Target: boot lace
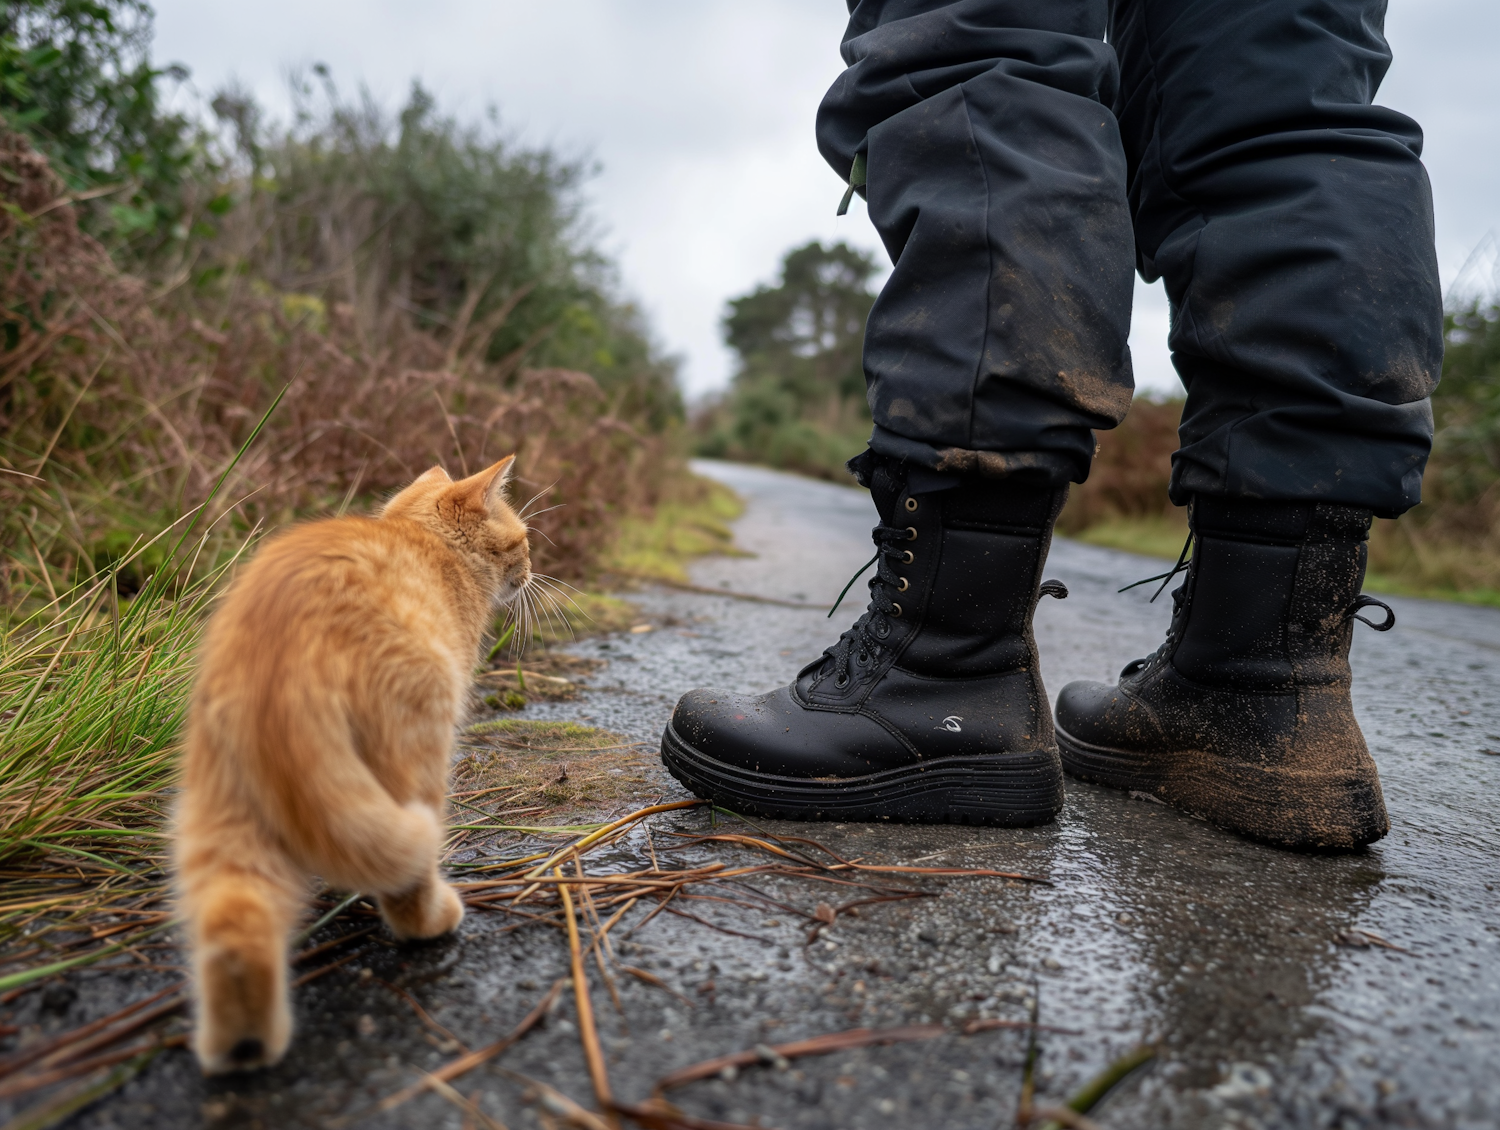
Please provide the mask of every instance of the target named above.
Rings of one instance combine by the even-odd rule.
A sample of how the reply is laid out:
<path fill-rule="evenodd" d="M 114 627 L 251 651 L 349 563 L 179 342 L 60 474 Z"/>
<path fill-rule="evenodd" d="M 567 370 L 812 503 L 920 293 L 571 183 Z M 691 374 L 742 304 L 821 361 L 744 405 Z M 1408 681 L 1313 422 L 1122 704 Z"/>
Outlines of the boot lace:
<path fill-rule="evenodd" d="M 892 526 L 881 523 L 872 530 L 872 538 L 878 547 L 875 555 L 851 577 L 828 614 L 832 618 L 853 584 L 874 564 L 877 573 L 867 582 L 871 595 L 866 611 L 823 654 L 824 673 L 828 674 L 830 661 L 835 684 L 841 690 L 849 684 L 853 666 L 867 667 L 878 661 L 884 653 L 886 639 L 890 633 L 889 617 L 901 615 L 902 610 L 892 594 L 901 591 L 902 579 L 896 573 L 897 564 L 911 564 L 913 554 L 902 544 L 914 539 L 913 528 Z"/>

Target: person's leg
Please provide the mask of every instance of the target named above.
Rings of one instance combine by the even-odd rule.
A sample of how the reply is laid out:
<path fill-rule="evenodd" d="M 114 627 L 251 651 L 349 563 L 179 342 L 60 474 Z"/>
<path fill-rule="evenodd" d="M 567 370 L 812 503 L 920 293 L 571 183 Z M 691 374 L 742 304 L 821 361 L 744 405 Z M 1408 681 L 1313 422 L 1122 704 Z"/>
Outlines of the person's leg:
<path fill-rule="evenodd" d="M 736 810 L 799 818 L 939 820 L 1023 824 L 1050 820 L 1062 804 L 1061 769 L 1030 625 L 1040 594 L 1066 592 L 1040 580 L 1052 529 L 1070 481 L 1084 478 L 1094 446 L 1092 429 L 1115 425 L 1128 407 L 1132 386 L 1127 348 L 1132 256 L 1123 153 L 1109 104 L 1116 86 L 1113 52 L 1104 44 L 1105 0 L 1035 2 L 866 0 L 854 5 L 843 52 L 850 65 L 823 103 L 818 132 L 823 151 L 842 175 L 862 165 L 871 216 L 896 264 L 867 324 L 865 364 L 875 426 L 870 450 L 851 463 L 879 510 L 877 568 L 866 613 L 788 687 L 758 697 L 697 690 L 683 697 L 663 738 L 663 761 L 690 789 Z"/>
<path fill-rule="evenodd" d="M 1173 501 L 1189 505 L 1195 547 L 1165 644 L 1153 656 L 1126 666 L 1118 686 L 1084 682 L 1065 687 L 1057 704 L 1058 736 L 1067 770 L 1085 779 L 1148 792 L 1227 828 L 1288 847 L 1351 847 L 1377 840 L 1388 828 L 1378 777 L 1352 711 L 1348 655 L 1372 515 L 1397 515 L 1417 502 L 1432 430 L 1428 401 L 1441 363 L 1441 315 L 1428 184 L 1419 160 L 1420 132 L 1410 119 L 1370 104 L 1391 56 L 1380 31 L 1385 0 L 1119 0 L 1112 11 L 1111 40 L 1120 52 L 1124 80 L 1117 108 L 1131 167 L 1131 200 L 1142 273 L 1164 277 L 1173 308 L 1170 344 L 1188 395 L 1171 485 Z"/>
<path fill-rule="evenodd" d="M 1127 342 L 1132 294 L 1133 237 L 1126 203 L 1124 154 L 1110 105 L 1118 89 L 1114 51 L 1104 43 L 1106 0 L 865 0 L 854 4 L 842 51 L 849 66 L 831 88 L 818 113 L 818 143 L 827 160 L 846 177 L 861 154 L 869 214 L 895 266 L 867 321 L 864 357 L 876 452 L 935 469 L 996 474 L 1027 468 L 1042 469 L 1057 483 L 1084 480 L 1094 448 L 1092 429 L 1114 427 L 1128 410 L 1133 386 Z"/>

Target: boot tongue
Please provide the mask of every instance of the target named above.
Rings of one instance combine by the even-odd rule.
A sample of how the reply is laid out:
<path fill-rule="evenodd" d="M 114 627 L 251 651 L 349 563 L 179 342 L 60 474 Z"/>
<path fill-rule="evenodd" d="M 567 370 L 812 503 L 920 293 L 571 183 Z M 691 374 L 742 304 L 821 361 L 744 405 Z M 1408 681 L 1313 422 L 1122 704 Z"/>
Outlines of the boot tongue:
<path fill-rule="evenodd" d="M 883 520 L 890 521 L 902 493 L 925 494 L 949 489 L 960 484 L 961 477 L 905 462 L 867 450 L 848 463 L 848 468 L 860 483 L 868 488 Z"/>
<path fill-rule="evenodd" d="M 881 458 L 866 468 L 867 484 L 882 521 L 890 521 L 900 496 L 905 490 L 907 477 L 903 465 L 894 459 Z"/>

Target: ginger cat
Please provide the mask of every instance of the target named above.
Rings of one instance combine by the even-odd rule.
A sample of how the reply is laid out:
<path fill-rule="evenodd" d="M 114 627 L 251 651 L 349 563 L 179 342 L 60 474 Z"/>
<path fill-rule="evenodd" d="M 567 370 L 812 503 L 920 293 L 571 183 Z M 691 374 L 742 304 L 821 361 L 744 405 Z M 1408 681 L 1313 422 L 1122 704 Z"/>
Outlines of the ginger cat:
<path fill-rule="evenodd" d="M 293 1028 L 287 993 L 288 941 L 305 907 L 311 873 L 337 888 L 377 895 L 381 914 L 398 938 L 429 938 L 454 930 L 464 914 L 459 896 L 437 873 L 449 764 L 479 646 L 496 604 L 512 601 L 531 580 L 526 526 L 502 497 L 514 456 L 457 483 L 436 466 L 392 498 L 377 518 L 346 517 L 300 525 L 268 542 L 236 580 L 208 628 L 187 729 L 185 769 L 176 827 L 176 868 L 181 907 L 189 932 L 197 1007 L 194 1047 L 206 1074 L 274 1064 L 285 1052 Z"/>

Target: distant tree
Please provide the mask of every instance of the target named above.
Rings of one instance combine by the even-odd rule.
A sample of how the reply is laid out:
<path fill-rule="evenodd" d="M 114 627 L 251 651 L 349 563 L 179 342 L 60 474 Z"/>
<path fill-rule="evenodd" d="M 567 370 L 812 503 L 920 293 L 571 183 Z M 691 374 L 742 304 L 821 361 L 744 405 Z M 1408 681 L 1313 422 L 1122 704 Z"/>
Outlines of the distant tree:
<path fill-rule="evenodd" d="M 864 328 L 875 297 L 868 284 L 878 268 L 872 257 L 841 242 L 828 246 L 815 241 L 786 253 L 777 285 L 763 286 L 730 302 L 723 324 L 726 342 L 736 352 L 739 362 L 729 394 L 698 420 L 700 453 L 767 463 L 843 480 L 843 464 L 868 439 L 870 423 L 862 361 Z"/>
<path fill-rule="evenodd" d="M 863 330 L 875 297 L 868 284 L 878 268 L 872 257 L 841 242 L 827 247 L 817 240 L 786 253 L 778 286 L 763 286 L 731 302 L 723 324 L 727 344 L 739 355 L 738 385 L 768 381 L 792 396 L 800 410 L 820 408 L 830 399 L 864 401 L 865 385 L 862 362 Z"/>
<path fill-rule="evenodd" d="M 1454 502 L 1470 502 L 1490 490 L 1500 478 L 1500 304 L 1473 304 L 1465 309 L 1449 313 L 1445 321 L 1445 350 L 1441 380 L 1432 400 L 1437 431 L 1432 459 L 1440 490 L 1449 494 Z"/>

